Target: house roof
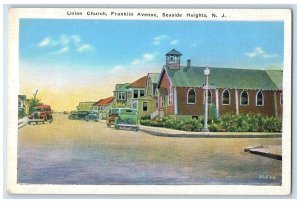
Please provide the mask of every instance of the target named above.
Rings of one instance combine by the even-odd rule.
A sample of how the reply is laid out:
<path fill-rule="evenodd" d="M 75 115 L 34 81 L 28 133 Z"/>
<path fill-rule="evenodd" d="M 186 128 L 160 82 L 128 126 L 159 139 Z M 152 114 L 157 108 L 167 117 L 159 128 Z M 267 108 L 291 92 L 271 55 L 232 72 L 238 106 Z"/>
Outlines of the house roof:
<path fill-rule="evenodd" d="M 282 70 L 267 71 L 263 70 L 245 69 L 223 68 L 209 67 L 210 71 L 209 82 L 210 85 L 213 85 L 217 88 L 227 88 L 250 89 L 277 90 L 282 90 Z M 205 81 L 204 71 L 205 67 L 196 67 L 192 66 L 188 71 L 184 70 L 185 66 L 181 66 L 179 70 L 173 70 L 168 68 L 164 66 L 159 80 L 161 80 L 162 74 L 165 70 L 170 79 L 171 85 L 179 87 L 201 87 L 204 85 Z"/>
<path fill-rule="evenodd" d="M 37 105 L 39 106 L 35 106 L 34 108 L 50 108 L 50 105 Z"/>
<path fill-rule="evenodd" d="M 166 56 L 169 55 L 177 55 L 181 56 L 182 54 L 178 51 L 174 49 L 173 49 L 167 53 Z"/>
<path fill-rule="evenodd" d="M 158 83 L 159 78 L 160 74 L 161 73 L 148 73 L 148 78 L 151 78 L 152 83 Z"/>
<path fill-rule="evenodd" d="M 112 101 L 113 103 L 114 97 L 109 97 L 107 98 L 101 99 L 92 105 L 95 106 L 104 106 L 109 105 Z"/>
<path fill-rule="evenodd" d="M 25 100 L 26 100 L 26 95 L 18 95 L 18 99 Z"/>
<path fill-rule="evenodd" d="M 140 78 L 129 85 L 128 86 L 127 88 L 145 88 L 147 85 L 147 76 L 144 76 Z"/>
<path fill-rule="evenodd" d="M 127 88 L 130 83 L 127 83 L 123 84 L 116 84 L 116 87 L 114 91 L 119 91 L 120 93 L 120 91 L 124 92 L 122 91 L 127 91 Z"/>

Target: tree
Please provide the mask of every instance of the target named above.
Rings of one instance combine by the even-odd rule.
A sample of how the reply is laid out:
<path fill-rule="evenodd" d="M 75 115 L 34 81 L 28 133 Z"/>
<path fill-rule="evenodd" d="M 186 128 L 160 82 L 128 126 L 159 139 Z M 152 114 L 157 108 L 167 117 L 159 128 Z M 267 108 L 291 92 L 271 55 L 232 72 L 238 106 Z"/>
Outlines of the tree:
<path fill-rule="evenodd" d="M 30 99 L 28 99 L 29 110 L 29 114 L 30 114 L 33 112 L 33 108 L 36 106 L 44 104 L 40 102 L 42 101 L 41 100 L 35 97 L 34 97 Z"/>

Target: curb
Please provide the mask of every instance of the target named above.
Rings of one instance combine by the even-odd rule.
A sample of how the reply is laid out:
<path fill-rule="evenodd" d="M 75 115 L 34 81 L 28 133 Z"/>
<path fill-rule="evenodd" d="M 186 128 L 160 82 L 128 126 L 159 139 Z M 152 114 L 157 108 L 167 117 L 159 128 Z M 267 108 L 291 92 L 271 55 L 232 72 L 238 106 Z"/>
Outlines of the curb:
<path fill-rule="evenodd" d="M 226 135 L 222 134 L 216 134 L 212 132 L 210 133 L 204 132 L 200 132 L 196 134 L 195 133 L 191 134 L 187 133 L 171 133 L 161 132 L 141 127 L 138 129 L 143 132 L 148 133 L 155 136 L 168 137 L 187 138 L 281 138 L 283 134 L 279 133 L 265 133 L 261 134 L 257 133 L 253 134 L 249 133 L 250 134 L 232 133 L 230 134 L 226 133 Z"/>
<path fill-rule="evenodd" d="M 18 129 L 19 129 L 27 125 L 27 123 L 19 123 L 18 125 Z"/>
<path fill-rule="evenodd" d="M 282 161 L 282 155 L 277 154 L 269 152 L 267 152 L 259 151 L 259 149 L 265 148 L 263 147 L 248 147 L 250 148 L 245 148 L 244 151 L 249 153 L 258 155 L 263 156 L 265 157 L 274 159 Z"/>

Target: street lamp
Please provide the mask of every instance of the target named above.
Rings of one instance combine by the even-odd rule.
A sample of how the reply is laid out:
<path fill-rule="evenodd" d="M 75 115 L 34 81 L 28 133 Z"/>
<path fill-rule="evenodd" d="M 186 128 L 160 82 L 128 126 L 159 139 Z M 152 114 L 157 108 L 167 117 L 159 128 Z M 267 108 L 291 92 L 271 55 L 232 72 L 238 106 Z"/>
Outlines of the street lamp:
<path fill-rule="evenodd" d="M 208 80 L 210 73 L 210 71 L 208 67 L 206 67 L 204 71 L 205 79 L 205 100 L 204 117 L 204 125 L 202 129 L 200 130 L 203 132 L 209 132 L 209 130 L 207 126 L 208 114 L 208 96 L 209 84 Z"/>

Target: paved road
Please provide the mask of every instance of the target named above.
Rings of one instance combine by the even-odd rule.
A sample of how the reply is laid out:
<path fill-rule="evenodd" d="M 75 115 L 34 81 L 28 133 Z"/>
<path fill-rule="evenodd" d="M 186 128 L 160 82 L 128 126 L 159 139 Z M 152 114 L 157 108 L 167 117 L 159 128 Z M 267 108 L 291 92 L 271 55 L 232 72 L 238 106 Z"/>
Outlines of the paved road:
<path fill-rule="evenodd" d="M 220 138 L 173 138 L 153 136 L 142 132 L 136 132 L 107 128 L 104 122 L 87 122 L 67 119 L 67 115 L 55 114 L 53 124 L 27 125 L 19 130 L 18 155 L 18 183 L 58 184 L 245 184 L 268 185 L 281 185 L 281 161 L 250 154 L 243 151 L 245 147 L 261 145 L 276 145 L 281 144 L 281 139 L 255 138 L 250 139 Z"/>

